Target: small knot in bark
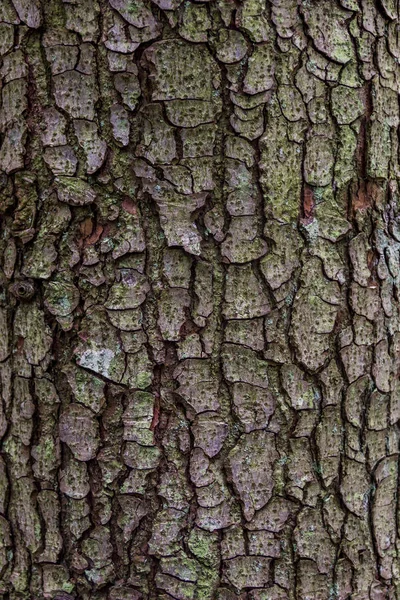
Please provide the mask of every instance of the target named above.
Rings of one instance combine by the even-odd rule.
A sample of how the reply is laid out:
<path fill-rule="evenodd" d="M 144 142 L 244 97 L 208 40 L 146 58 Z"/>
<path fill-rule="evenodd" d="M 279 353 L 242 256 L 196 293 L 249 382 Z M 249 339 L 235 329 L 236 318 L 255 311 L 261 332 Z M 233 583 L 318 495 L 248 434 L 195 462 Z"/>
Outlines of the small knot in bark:
<path fill-rule="evenodd" d="M 31 300 L 35 293 L 35 287 L 32 281 L 26 280 L 16 281 L 11 287 L 10 290 L 13 295 L 17 298 L 22 301 L 27 301 Z"/>

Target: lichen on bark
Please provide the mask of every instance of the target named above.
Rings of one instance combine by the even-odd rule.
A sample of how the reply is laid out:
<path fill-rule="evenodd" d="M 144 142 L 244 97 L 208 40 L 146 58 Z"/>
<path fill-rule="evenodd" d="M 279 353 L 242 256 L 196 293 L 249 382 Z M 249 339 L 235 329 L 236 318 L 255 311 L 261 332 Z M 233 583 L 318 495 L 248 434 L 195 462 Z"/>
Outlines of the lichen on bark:
<path fill-rule="evenodd" d="M 400 88 L 399 1 L 384 0 L 0 0 L 0 596 L 6 600 L 347 600 L 400 600 L 399 514 L 400 326 L 399 97 Z"/>

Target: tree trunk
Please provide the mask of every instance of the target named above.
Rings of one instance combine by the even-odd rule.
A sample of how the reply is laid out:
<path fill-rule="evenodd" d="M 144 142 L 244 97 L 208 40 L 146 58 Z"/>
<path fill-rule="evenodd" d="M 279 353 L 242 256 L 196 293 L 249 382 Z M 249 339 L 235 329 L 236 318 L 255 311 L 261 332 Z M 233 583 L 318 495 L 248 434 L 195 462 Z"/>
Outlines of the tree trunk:
<path fill-rule="evenodd" d="M 400 599 L 398 472 L 400 401 L 400 323 L 399 102 L 400 80 L 399 3 L 395 0 L 193 0 L 0 0 L 1 105 L 0 116 L 1 295 L 0 378 L 0 594 L 3 599 L 162 600 L 369 600 Z"/>

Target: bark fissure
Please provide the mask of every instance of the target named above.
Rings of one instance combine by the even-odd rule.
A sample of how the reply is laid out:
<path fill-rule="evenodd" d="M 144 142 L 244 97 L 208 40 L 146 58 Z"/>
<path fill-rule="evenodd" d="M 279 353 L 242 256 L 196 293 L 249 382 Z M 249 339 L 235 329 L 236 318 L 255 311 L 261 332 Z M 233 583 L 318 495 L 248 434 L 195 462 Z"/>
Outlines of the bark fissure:
<path fill-rule="evenodd" d="M 399 109 L 399 0 L 188 0 L 3 0 L 0 5 L 0 510 L 0 595 L 6 599 L 103 600 L 367 600 L 400 599 L 399 526 L 400 318 Z"/>

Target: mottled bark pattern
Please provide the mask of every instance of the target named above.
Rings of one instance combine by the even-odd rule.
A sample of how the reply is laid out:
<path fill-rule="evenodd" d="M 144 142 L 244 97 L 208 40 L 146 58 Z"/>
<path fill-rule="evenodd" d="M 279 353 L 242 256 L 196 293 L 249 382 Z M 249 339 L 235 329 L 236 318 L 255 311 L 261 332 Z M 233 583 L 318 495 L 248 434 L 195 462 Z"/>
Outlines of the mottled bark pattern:
<path fill-rule="evenodd" d="M 0 0 L 1 107 L 0 112 L 1 305 L 0 366 L 0 593 L 4 599 L 161 600 L 369 600 L 400 599 L 400 510 L 398 490 L 400 395 L 400 248 L 399 177 L 400 5 L 392 0 Z"/>

